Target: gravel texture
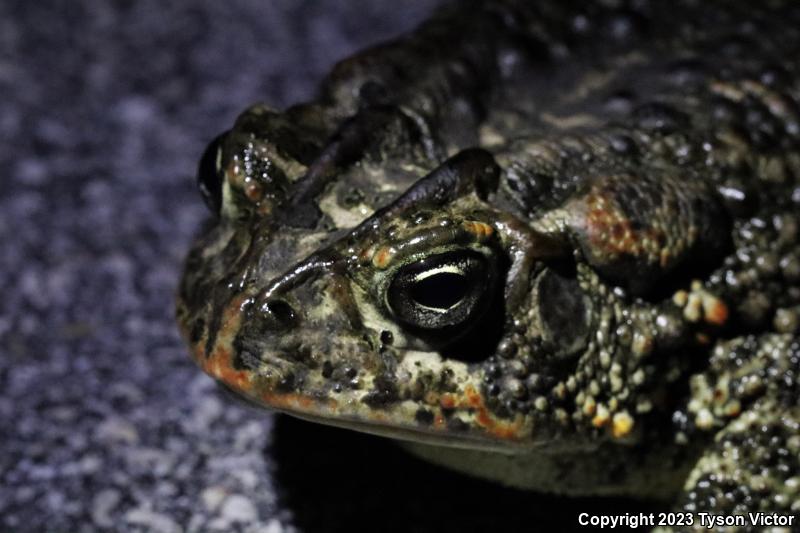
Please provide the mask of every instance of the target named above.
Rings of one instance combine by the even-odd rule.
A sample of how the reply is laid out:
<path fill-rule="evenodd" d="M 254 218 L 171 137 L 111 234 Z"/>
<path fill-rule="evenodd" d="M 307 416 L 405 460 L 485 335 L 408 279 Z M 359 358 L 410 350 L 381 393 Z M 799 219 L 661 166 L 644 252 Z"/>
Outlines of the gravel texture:
<path fill-rule="evenodd" d="M 640 510 L 634 503 L 560 499 L 509 490 L 440 470 L 409 457 L 388 441 L 311 425 L 244 408 L 226 397 L 190 362 L 173 320 L 173 298 L 183 256 L 207 213 L 192 183 L 195 164 L 206 142 L 231 124 L 239 110 L 259 99 L 279 108 L 311 97 L 319 79 L 335 60 L 414 26 L 432 9 L 433 1 L 393 1 L 205 0 L 192 2 L 73 0 L 35 2 L 8 0 L 0 3 L 0 161 L 5 172 L 0 189 L 0 379 L 0 531 L 87 532 L 91 531 L 212 532 L 354 531 L 524 530 L 577 527 L 577 511 Z"/>

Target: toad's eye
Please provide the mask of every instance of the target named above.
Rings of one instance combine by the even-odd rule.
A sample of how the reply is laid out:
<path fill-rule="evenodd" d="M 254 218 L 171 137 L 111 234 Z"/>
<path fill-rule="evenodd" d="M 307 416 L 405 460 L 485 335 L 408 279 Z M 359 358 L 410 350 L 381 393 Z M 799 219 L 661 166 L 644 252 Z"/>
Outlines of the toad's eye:
<path fill-rule="evenodd" d="M 222 185 L 223 181 L 222 162 L 222 148 L 223 142 L 228 132 L 224 132 L 212 140 L 205 149 L 199 163 L 197 177 L 197 184 L 201 194 L 206 204 L 213 213 L 219 214 L 222 202 Z"/>
<path fill-rule="evenodd" d="M 399 320 L 410 326 L 429 330 L 461 325 L 475 317 L 480 306 L 492 285 L 494 274 L 488 260 L 482 254 L 469 250 L 460 250 L 431 256 L 405 266 L 398 270 L 390 284 L 386 298 L 389 307 Z"/>

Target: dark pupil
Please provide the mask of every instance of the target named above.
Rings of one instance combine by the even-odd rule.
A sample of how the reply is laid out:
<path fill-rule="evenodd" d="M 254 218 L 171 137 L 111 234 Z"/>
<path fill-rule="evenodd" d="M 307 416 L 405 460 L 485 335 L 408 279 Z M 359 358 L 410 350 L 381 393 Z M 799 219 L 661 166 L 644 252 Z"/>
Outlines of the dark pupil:
<path fill-rule="evenodd" d="M 219 213 L 222 200 L 222 177 L 216 168 L 217 158 L 217 154 L 227 132 L 224 132 L 211 141 L 206 148 L 201 158 L 198 168 L 197 183 L 204 200 L 211 211 L 215 213 Z"/>
<path fill-rule="evenodd" d="M 468 279 L 462 275 L 455 273 L 444 272 L 444 273 L 435 274 L 414 283 L 411 287 L 409 292 L 412 299 L 419 304 L 427 307 L 439 309 L 448 309 L 462 300 L 468 289 Z"/>

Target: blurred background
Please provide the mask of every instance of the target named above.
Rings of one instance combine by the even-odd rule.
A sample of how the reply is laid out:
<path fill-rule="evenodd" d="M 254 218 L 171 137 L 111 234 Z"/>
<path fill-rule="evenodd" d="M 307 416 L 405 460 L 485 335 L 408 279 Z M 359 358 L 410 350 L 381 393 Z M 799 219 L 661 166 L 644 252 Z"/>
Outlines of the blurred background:
<path fill-rule="evenodd" d="M 275 533 L 286 531 L 454 531 L 577 530 L 577 512 L 643 511 L 642 503 L 601 500 L 570 500 L 515 491 L 453 474 L 413 459 L 388 441 L 304 423 L 243 407 L 219 393 L 213 382 L 193 366 L 178 335 L 173 316 L 173 298 L 184 254 L 207 214 L 193 181 L 196 163 L 207 141 L 231 125 L 239 111 L 259 100 L 279 108 L 313 97 L 317 82 L 338 58 L 412 28 L 432 10 L 436 0 L 314 1 L 284 0 L 202 0 L 193 2 L 74 0 L 36 2 L 5 0 L 0 4 L 0 297 L 0 532 L 181 531 Z"/>

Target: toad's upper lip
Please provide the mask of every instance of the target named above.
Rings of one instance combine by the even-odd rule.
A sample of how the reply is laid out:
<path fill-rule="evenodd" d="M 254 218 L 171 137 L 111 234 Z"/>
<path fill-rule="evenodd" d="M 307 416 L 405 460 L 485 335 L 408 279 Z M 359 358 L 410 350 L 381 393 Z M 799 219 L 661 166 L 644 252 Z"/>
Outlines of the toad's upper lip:
<path fill-rule="evenodd" d="M 376 411 L 368 419 L 358 415 L 349 415 L 342 413 L 342 406 L 336 401 L 313 398 L 299 393 L 271 393 L 266 400 L 257 399 L 222 382 L 225 389 L 229 391 L 234 397 L 250 406 L 261 409 L 265 408 L 312 422 L 348 429 L 388 438 L 432 445 L 485 451 L 497 453 L 512 454 L 528 451 L 534 447 L 533 443 L 512 438 L 500 438 L 494 435 L 452 431 L 440 424 L 432 424 L 431 426 L 413 425 L 392 421 L 390 412 Z M 547 442 L 536 442 L 535 447 L 545 446 Z"/>
<path fill-rule="evenodd" d="M 270 405 L 271 409 L 305 420 L 393 439 L 440 446 L 478 450 L 497 453 L 513 454 L 522 452 L 530 449 L 532 445 L 512 440 L 502 441 L 492 440 L 482 435 L 456 433 L 445 430 L 428 429 L 421 427 L 397 425 L 386 422 L 367 421 L 356 418 L 346 417 L 331 418 L 314 414 L 308 411 L 300 412 L 290 408 L 277 408 Z M 537 447 L 546 443 L 536 443 Z"/>
<path fill-rule="evenodd" d="M 371 392 L 363 388 L 333 392 L 320 375 L 320 382 L 307 381 L 304 389 L 293 387 L 265 377 L 272 372 L 280 376 L 288 369 L 281 366 L 298 364 L 294 361 L 259 357 L 259 364 L 248 368 L 236 362 L 233 339 L 243 319 L 240 310 L 246 297 L 242 296 L 229 302 L 222 314 L 219 332 L 210 351 L 204 339 L 194 343 L 193 352 L 195 360 L 204 371 L 241 397 L 256 405 L 330 425 L 339 426 L 393 438 L 439 445 L 508 453 L 528 449 L 533 445 L 531 418 L 519 413 L 512 418 L 500 417 L 489 408 L 481 391 L 480 375 L 468 371 L 465 363 L 449 361 L 448 369 L 460 376 L 446 389 L 429 390 L 422 398 L 397 397 L 376 406 L 368 397 Z M 409 350 L 403 357 L 407 373 L 412 374 L 417 367 L 414 352 Z M 425 358 L 424 365 L 435 364 L 423 352 L 417 352 L 415 356 Z"/>
<path fill-rule="evenodd" d="M 410 400 L 402 400 L 384 408 L 376 408 L 362 401 L 363 391 L 343 391 L 334 397 L 297 391 L 283 392 L 272 389 L 265 390 L 254 383 L 254 373 L 232 367 L 230 350 L 218 349 L 207 357 L 199 345 L 195 352 L 196 360 L 204 370 L 238 397 L 260 408 L 267 408 L 317 422 L 392 438 L 438 445 L 506 453 L 514 453 L 528 449 L 534 444 L 528 437 L 531 429 L 525 419 L 519 415 L 513 420 L 498 419 L 484 405 L 482 396 L 471 383 L 465 386 L 463 392 L 443 393 L 423 404 Z M 447 422 L 457 415 L 467 417 L 469 423 L 458 429 L 453 429 Z M 421 407 L 429 411 L 432 419 L 429 423 L 417 422 L 415 415 Z"/>

